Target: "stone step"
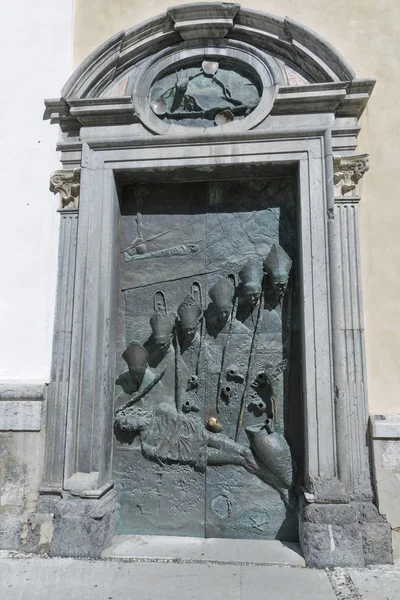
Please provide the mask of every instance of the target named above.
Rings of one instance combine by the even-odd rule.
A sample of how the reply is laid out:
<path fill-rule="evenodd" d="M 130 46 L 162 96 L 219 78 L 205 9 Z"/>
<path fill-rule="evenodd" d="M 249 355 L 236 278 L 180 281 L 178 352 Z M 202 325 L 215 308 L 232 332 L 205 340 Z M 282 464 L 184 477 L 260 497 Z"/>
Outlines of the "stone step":
<path fill-rule="evenodd" d="M 209 538 L 161 536 L 118 535 L 113 538 L 111 546 L 102 552 L 102 558 L 132 560 L 218 563 L 252 565 L 282 565 L 296 567 L 305 567 L 299 544 L 274 540 L 260 540 Z"/>

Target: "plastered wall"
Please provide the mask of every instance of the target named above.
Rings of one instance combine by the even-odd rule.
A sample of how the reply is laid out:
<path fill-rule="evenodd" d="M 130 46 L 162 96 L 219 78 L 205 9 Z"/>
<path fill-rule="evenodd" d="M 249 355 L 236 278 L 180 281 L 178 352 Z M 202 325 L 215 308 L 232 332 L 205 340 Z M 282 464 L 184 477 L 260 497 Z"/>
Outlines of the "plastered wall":
<path fill-rule="evenodd" d="M 58 131 L 43 120 L 44 98 L 58 96 L 64 82 L 70 74 L 73 11 L 72 0 L 44 0 L 40 2 L 20 1 L 7 3 L 7 9 L 2 11 L 0 50 L 2 58 L 0 106 L 1 122 L 0 148 L 1 196 L 2 214 L 0 220 L 0 380 L 46 381 L 49 377 L 57 268 L 58 229 L 57 200 L 49 191 L 49 174 L 60 166 L 55 149 Z"/>
<path fill-rule="evenodd" d="M 359 77 L 375 77 L 378 82 L 361 121 L 362 131 L 359 138 L 359 152 L 370 152 L 370 171 L 365 177 L 362 185 L 361 232 L 361 251 L 366 337 L 370 411 L 374 413 L 400 413 L 400 371 L 398 357 L 400 342 L 400 283 L 397 274 L 400 261 L 400 205 L 396 182 L 397 178 L 400 135 L 399 100 L 400 96 L 400 36 L 398 32 L 398 23 L 400 19 L 400 3 L 389 0 L 305 0 L 301 2 L 290 0 L 271 0 L 267 2 L 254 0 L 242 4 L 247 7 L 296 19 L 328 39 L 351 64 Z M 74 61 L 75 67 L 98 45 L 119 30 L 129 28 L 164 11 L 171 5 L 180 3 L 166 0 L 76 0 L 74 43 Z"/>
<path fill-rule="evenodd" d="M 90 0 L 45 1 L 38 4 L 25 1 L 9 5 L 4 16 L 0 44 L 5 57 L 13 47 L 13 60 L 4 62 L 2 74 L 3 93 L 0 98 L 3 121 L 0 143 L 2 158 L 3 206 L 7 211 L 7 219 L 0 219 L 1 278 L 3 293 L 0 298 L 0 379 L 49 380 L 57 257 L 58 217 L 56 210 L 57 201 L 48 190 L 48 175 L 60 166 L 54 149 L 58 133 L 57 128 L 42 120 L 44 98 L 57 96 L 70 73 L 91 51 L 118 30 L 125 29 L 164 11 L 173 3 L 168 0 Z M 359 139 L 359 152 L 370 152 L 371 169 L 362 182 L 361 240 L 370 412 L 400 413 L 400 370 L 398 366 L 397 350 L 400 346 L 400 323 L 398 305 L 399 285 L 397 275 L 400 253 L 399 235 L 400 209 L 396 181 L 400 132 L 398 110 L 400 38 L 398 31 L 400 3 L 389 0 L 330 0 L 314 1 L 272 0 L 268 3 L 254 0 L 244 6 L 297 19 L 329 40 L 354 67 L 359 77 L 376 77 L 378 83 L 361 121 L 362 129 Z M 19 43 L 14 42 L 17 23 Z"/>

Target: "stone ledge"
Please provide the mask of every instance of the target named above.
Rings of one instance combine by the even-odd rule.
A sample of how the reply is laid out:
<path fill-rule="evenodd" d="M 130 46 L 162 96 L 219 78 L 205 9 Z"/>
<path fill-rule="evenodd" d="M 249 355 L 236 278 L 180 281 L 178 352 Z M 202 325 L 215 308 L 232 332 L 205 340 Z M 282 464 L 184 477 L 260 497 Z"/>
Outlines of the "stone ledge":
<path fill-rule="evenodd" d="M 263 540 L 204 538 L 168 536 L 116 535 L 110 547 L 103 551 L 102 558 L 112 559 L 193 562 L 238 564 L 277 565 L 289 565 L 295 567 L 304 567 L 305 563 L 298 544 L 292 543 L 285 543 L 275 540 Z"/>
<path fill-rule="evenodd" d="M 371 415 L 370 418 L 372 437 L 375 439 L 400 439 L 400 414 L 392 414 L 380 415 Z"/>
<path fill-rule="evenodd" d="M 45 388 L 44 382 L 0 381 L 0 431 L 40 431 L 42 410 Z"/>
<path fill-rule="evenodd" d="M 0 431 L 40 431 L 41 427 L 41 423 L 42 401 L 8 400 L 0 401 Z"/>
<path fill-rule="evenodd" d="M 43 400 L 45 387 L 45 382 L 39 381 L 21 381 L 17 380 L 13 381 L 0 381 L 0 400 L 29 400 L 33 401 L 38 400 Z"/>

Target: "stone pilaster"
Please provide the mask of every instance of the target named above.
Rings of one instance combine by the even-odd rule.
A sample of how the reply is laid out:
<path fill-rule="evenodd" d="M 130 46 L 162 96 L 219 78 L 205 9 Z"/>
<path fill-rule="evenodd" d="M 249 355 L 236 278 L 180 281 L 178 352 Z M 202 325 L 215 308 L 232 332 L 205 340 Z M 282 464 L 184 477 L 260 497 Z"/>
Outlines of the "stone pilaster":
<path fill-rule="evenodd" d="M 43 483 L 40 510 L 52 514 L 53 535 L 49 551 L 52 556 L 74 556 L 96 558 L 110 541 L 115 529 L 116 496 L 111 478 L 111 460 L 115 355 L 115 320 L 119 273 L 103 255 L 110 250 L 114 266 L 119 258 L 117 241 L 118 229 L 119 205 L 112 172 L 104 173 L 85 168 L 82 173 L 80 194 L 76 195 L 73 189 L 64 191 L 62 198 L 63 205 L 77 206 L 79 201 L 79 227 L 73 228 L 68 219 L 72 209 L 62 209 L 59 268 L 58 308 L 56 317 L 51 394 L 48 421 L 45 474 Z M 73 182 L 77 176 L 75 171 L 67 174 L 68 184 Z M 100 182 L 106 187 L 101 194 Z"/>
<path fill-rule="evenodd" d="M 371 500 L 372 496 L 368 447 L 367 443 L 368 411 L 366 388 L 364 333 L 361 287 L 361 270 L 359 248 L 358 204 L 360 199 L 358 191 L 358 183 L 369 168 L 368 154 L 346 157 L 334 156 L 334 217 L 335 237 L 333 250 L 336 260 L 332 275 L 334 282 L 334 301 L 338 301 L 333 329 L 333 338 L 335 346 L 335 386 L 337 441 L 339 476 L 349 492 L 350 498 L 356 500 Z"/>
<path fill-rule="evenodd" d="M 390 527 L 373 503 L 368 441 L 368 410 L 366 384 L 364 335 L 359 244 L 358 204 L 360 199 L 357 184 L 369 167 L 367 154 L 347 157 L 334 156 L 332 177 L 334 190 L 328 212 L 331 296 L 333 363 L 335 402 L 335 420 L 338 476 L 345 493 L 344 498 L 333 503 L 328 498 L 324 500 L 309 494 L 305 494 L 300 511 L 300 539 L 308 567 L 352 566 L 357 567 L 375 563 L 392 563 L 392 552 Z"/>
<path fill-rule="evenodd" d="M 46 419 L 46 442 L 43 479 L 41 489 L 42 495 L 49 494 L 60 494 L 63 487 L 66 427 L 67 417 L 67 403 L 69 382 L 73 305 L 78 223 L 79 184 L 80 174 L 79 170 L 61 170 L 55 172 L 50 178 L 50 190 L 60 195 L 60 224 L 56 305 L 53 340 L 52 364 L 48 395 Z"/>

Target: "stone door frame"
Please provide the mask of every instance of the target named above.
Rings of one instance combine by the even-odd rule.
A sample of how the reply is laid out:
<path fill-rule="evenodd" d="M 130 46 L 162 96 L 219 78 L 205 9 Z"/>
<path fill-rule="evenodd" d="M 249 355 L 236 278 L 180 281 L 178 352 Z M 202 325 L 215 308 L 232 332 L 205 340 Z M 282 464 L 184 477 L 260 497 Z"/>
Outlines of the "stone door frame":
<path fill-rule="evenodd" d="M 297 130 L 273 134 L 250 132 L 232 139 L 208 139 L 207 146 L 195 139 L 151 138 L 147 140 L 105 137 L 83 142 L 79 206 L 79 222 L 76 241 L 76 260 L 70 267 L 74 289 L 67 408 L 65 415 L 65 450 L 57 440 L 60 488 L 78 498 L 100 498 L 113 487 L 112 462 L 116 333 L 119 272 L 119 208 L 118 183 L 123 174 L 133 180 L 150 180 L 152 172 L 161 173 L 164 180 L 189 180 L 194 171 L 202 179 L 224 176 L 224 170 L 233 164 L 248 174 L 252 168 L 257 174 L 288 166 L 296 170 L 298 179 L 299 263 L 301 292 L 300 309 L 301 317 L 305 487 L 307 498 L 325 503 L 348 502 L 345 476 L 349 468 L 349 452 L 338 452 L 338 446 L 351 436 L 351 423 L 347 423 L 345 436 L 339 434 L 342 420 L 335 391 L 334 377 L 343 366 L 342 360 L 337 364 L 333 346 L 333 336 L 341 327 L 334 309 L 335 303 L 340 302 L 341 290 L 332 274 L 340 265 L 336 264 L 335 247 L 337 223 L 332 217 L 334 210 L 334 176 L 329 119 L 318 118 L 327 121 L 299 135 Z M 355 466 L 369 473 L 367 457 L 364 450 L 365 461 Z M 47 438 L 58 433 L 48 429 Z M 53 455 L 50 461 L 53 467 L 55 463 Z"/>
<path fill-rule="evenodd" d="M 111 485 L 111 458 L 115 369 L 116 325 L 116 307 L 118 292 L 119 253 L 118 249 L 119 207 L 117 188 L 118 173 L 128 173 L 131 179 L 151 177 L 151 172 L 163 171 L 165 181 L 186 178 L 191 170 L 222 172 L 223 166 L 235 164 L 236 168 L 257 165 L 259 172 L 274 165 L 291 164 L 297 169 L 299 182 L 300 262 L 302 297 L 301 303 L 304 422 L 305 430 L 305 474 L 307 483 L 333 481 L 338 477 L 338 463 L 336 455 L 334 392 L 332 363 L 331 323 L 328 248 L 328 215 L 333 206 L 332 180 L 333 172 L 329 140 L 323 131 L 295 139 L 292 134 L 280 139 L 247 135 L 245 140 L 209 142 L 206 147 L 188 139 L 174 141 L 167 137 L 162 146 L 157 139 L 145 146 L 139 140 L 98 140 L 83 147 L 75 287 L 75 297 L 72 340 L 70 387 L 68 405 L 64 482 L 64 489 L 82 492 L 102 489 L 104 485 Z M 96 413 L 101 419 L 92 418 Z"/>

